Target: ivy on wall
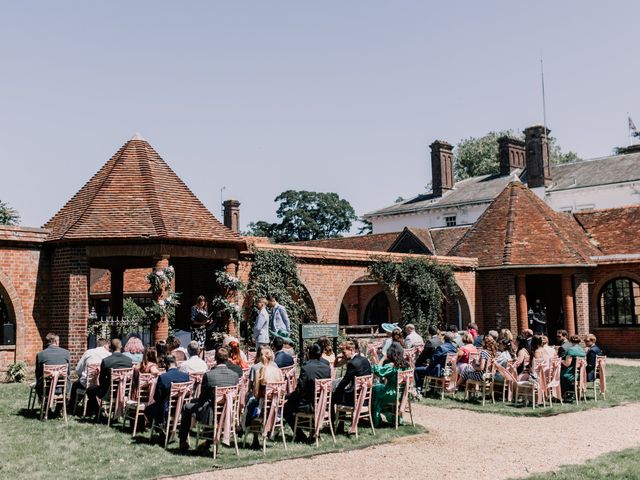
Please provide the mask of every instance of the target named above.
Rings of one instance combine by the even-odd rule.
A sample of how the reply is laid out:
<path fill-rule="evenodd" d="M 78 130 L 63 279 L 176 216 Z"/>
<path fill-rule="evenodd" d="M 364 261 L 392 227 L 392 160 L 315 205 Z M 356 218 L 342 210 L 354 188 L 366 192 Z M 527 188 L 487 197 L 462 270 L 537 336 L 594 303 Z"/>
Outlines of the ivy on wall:
<path fill-rule="evenodd" d="M 218 310 L 221 314 L 225 314 L 237 324 L 242 320 L 241 310 L 239 305 L 230 299 L 238 297 L 236 294 L 245 292 L 246 288 L 244 284 L 241 280 L 222 269 L 215 272 L 216 283 L 224 289 L 223 293 L 212 298 L 211 303 L 212 308 Z"/>
<path fill-rule="evenodd" d="M 424 334 L 430 324 L 438 324 L 443 304 L 446 298 L 450 298 L 458 294 L 458 287 L 455 281 L 452 268 L 446 265 L 440 265 L 432 261 L 412 258 L 407 258 L 400 262 L 395 262 L 384 259 L 377 260 L 369 266 L 369 274 L 386 288 L 394 294 L 400 305 L 401 319 L 402 324 L 413 323 L 419 332 Z"/>
<path fill-rule="evenodd" d="M 175 329 L 175 312 L 176 308 L 179 304 L 180 293 L 174 292 L 171 287 L 171 283 L 175 275 L 175 271 L 173 267 L 169 267 L 149 273 L 146 278 L 149 283 L 149 290 L 153 295 L 154 298 L 150 306 L 145 308 L 147 315 L 152 322 L 157 322 L 166 314 L 170 333 Z M 166 294 L 165 298 L 160 300 L 155 300 L 162 292 L 164 288 Z"/>

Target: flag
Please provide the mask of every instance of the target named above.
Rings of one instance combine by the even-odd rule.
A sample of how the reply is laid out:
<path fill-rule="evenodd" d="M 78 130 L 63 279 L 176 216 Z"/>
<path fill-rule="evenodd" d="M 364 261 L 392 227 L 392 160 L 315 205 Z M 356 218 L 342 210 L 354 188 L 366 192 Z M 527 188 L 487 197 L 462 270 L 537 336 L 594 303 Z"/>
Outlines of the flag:
<path fill-rule="evenodd" d="M 628 117 L 628 127 L 630 131 L 636 132 L 637 130 L 635 125 L 631 117 Z"/>

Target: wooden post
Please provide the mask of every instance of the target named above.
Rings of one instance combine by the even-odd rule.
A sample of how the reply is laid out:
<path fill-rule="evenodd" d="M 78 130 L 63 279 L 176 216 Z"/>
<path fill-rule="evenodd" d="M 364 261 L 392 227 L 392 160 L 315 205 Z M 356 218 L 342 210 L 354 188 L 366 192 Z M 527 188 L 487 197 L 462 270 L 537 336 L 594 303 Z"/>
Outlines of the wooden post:
<path fill-rule="evenodd" d="M 563 302 L 564 316 L 564 322 L 565 330 L 567 330 L 569 336 L 576 334 L 575 324 L 574 305 L 573 288 L 572 275 L 568 274 L 564 274 L 561 278 L 561 285 Z"/>
<path fill-rule="evenodd" d="M 516 290 L 517 304 L 518 326 L 520 332 L 524 331 L 525 329 L 529 328 L 528 323 L 528 309 L 526 291 L 526 275 L 522 274 L 516 275 Z"/>

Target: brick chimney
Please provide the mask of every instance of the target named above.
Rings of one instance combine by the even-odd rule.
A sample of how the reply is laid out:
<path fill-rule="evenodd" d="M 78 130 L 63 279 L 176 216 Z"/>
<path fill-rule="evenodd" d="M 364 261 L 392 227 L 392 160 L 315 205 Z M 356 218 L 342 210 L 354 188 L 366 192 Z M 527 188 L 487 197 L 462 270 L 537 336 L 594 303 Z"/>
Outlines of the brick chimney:
<path fill-rule="evenodd" d="M 224 219 L 224 225 L 234 231 L 239 233 L 239 210 L 240 202 L 234 199 L 230 199 L 223 202 Z"/>
<path fill-rule="evenodd" d="M 549 151 L 548 141 L 550 130 L 541 125 L 535 125 L 524 129 L 525 137 L 526 163 L 527 175 L 527 181 L 529 188 L 535 188 L 549 185 L 551 182 L 551 177 Z"/>
<path fill-rule="evenodd" d="M 500 175 L 510 175 L 514 170 L 519 169 L 523 170 L 526 166 L 525 153 L 525 142 L 505 136 L 498 139 Z"/>
<path fill-rule="evenodd" d="M 444 141 L 437 140 L 430 145 L 431 151 L 432 179 L 432 187 L 433 195 L 437 197 L 442 196 L 444 191 L 451 190 L 454 186 L 453 160 L 452 145 Z"/>

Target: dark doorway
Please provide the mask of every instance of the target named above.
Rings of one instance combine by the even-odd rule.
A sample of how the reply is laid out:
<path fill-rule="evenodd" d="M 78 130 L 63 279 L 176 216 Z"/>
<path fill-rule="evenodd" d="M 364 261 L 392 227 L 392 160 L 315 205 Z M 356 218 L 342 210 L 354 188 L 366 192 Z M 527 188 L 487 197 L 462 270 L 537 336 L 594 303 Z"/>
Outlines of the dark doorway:
<path fill-rule="evenodd" d="M 366 307 L 363 320 L 363 323 L 367 325 L 380 325 L 383 323 L 390 323 L 391 315 L 389 302 L 385 292 L 380 292 L 373 297 Z"/>
<path fill-rule="evenodd" d="M 561 279 L 560 275 L 527 275 L 526 279 L 527 305 L 530 310 L 534 307 L 536 300 L 540 300 L 541 303 L 546 310 L 546 331 L 552 344 L 554 340 L 556 330 L 564 328 L 564 318 L 562 306 Z"/>
<path fill-rule="evenodd" d="M 339 324 L 342 325 L 347 325 L 349 324 L 348 313 L 344 305 L 345 304 L 341 304 L 339 315 Z"/>

